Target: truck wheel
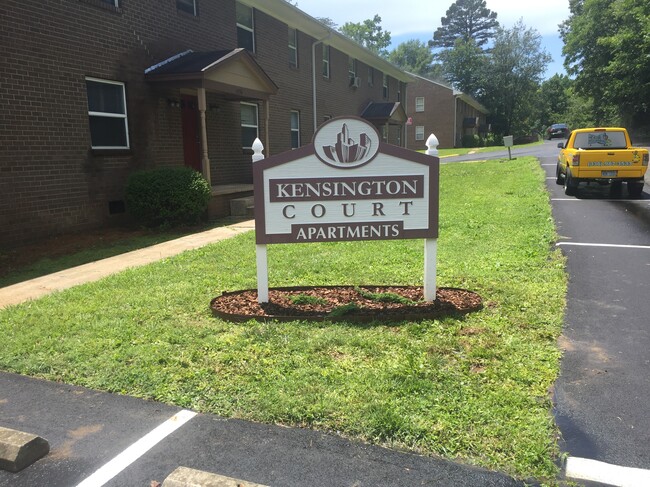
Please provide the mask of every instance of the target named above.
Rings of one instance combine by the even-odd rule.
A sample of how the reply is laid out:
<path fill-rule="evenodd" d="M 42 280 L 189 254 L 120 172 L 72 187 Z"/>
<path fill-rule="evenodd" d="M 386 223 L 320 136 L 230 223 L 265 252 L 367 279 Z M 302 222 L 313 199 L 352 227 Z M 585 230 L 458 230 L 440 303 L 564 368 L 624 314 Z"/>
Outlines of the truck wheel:
<path fill-rule="evenodd" d="M 562 175 L 559 162 L 558 161 L 556 168 L 556 184 L 561 185 L 563 184 L 565 178 L 566 177 Z"/>
<path fill-rule="evenodd" d="M 642 195 L 644 184 L 643 182 L 628 182 L 627 184 L 627 188 L 629 196 L 633 198 L 640 198 Z"/>
<path fill-rule="evenodd" d="M 571 176 L 571 172 L 567 169 L 564 179 L 564 191 L 567 196 L 571 196 L 575 195 L 578 184 L 575 179 Z"/>

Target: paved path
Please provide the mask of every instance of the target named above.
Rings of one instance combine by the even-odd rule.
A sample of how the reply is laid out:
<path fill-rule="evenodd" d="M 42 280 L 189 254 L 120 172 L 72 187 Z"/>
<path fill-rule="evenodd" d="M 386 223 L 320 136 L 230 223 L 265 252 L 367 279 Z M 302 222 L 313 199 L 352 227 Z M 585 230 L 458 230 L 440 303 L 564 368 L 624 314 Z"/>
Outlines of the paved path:
<path fill-rule="evenodd" d="M 95 281 L 128 268 L 140 266 L 150 263 L 219 241 L 223 240 L 254 229 L 254 220 L 248 220 L 175 239 L 148 247 L 79 266 L 5 287 L 0 289 L 0 308 L 21 303 L 32 299 L 36 299 L 56 291 L 60 291 L 83 283 Z"/>

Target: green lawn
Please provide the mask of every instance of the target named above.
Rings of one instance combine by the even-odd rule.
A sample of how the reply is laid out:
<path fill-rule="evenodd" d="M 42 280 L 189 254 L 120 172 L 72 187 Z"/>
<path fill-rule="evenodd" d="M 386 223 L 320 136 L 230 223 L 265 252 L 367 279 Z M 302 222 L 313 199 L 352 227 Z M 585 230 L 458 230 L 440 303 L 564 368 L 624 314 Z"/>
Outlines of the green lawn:
<path fill-rule="evenodd" d="M 503 152 L 505 157 L 507 157 L 508 153 L 507 147 L 503 146 L 491 146 L 489 147 L 467 148 L 459 148 L 439 149 L 439 157 L 444 161 L 444 157 L 448 157 L 464 155 L 472 153 L 499 152 Z M 513 146 L 512 149 L 520 148 L 535 145 L 539 145 L 543 143 L 543 141 L 533 142 L 534 143 Z M 419 151 L 424 153 L 424 150 Z"/>
<path fill-rule="evenodd" d="M 558 374 L 560 353 L 556 341 L 561 329 L 566 287 L 563 257 L 553 246 L 555 232 L 542 171 L 534 158 L 518 158 L 515 163 L 485 162 L 441 167 L 441 206 L 438 269 L 438 285 L 467 288 L 484 296 L 485 309 L 464 317 L 382 324 L 292 322 L 263 324 L 255 322 L 232 324 L 212 317 L 208 301 L 223 291 L 256 287 L 253 233 L 247 234 L 0 312 L 0 369 L 160 401 L 228 417 L 315 428 L 384 445 L 462 461 L 552 483 L 558 471 L 554 461 L 558 453 L 549 390 Z M 270 286 L 353 284 L 421 284 L 423 277 L 423 244 L 422 240 L 269 246 Z"/>

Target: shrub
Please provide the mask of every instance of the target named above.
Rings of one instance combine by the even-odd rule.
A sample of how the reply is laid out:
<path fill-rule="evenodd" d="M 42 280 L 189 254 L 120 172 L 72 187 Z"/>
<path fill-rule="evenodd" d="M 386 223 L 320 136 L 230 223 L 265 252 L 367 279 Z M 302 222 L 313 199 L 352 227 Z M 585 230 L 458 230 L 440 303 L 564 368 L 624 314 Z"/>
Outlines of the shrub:
<path fill-rule="evenodd" d="M 128 211 L 138 222 L 147 226 L 159 226 L 197 223 L 205 213 L 211 194 L 210 185 L 201 174 L 188 167 L 165 167 L 133 173 L 128 179 L 126 187 L 126 201 Z"/>
<path fill-rule="evenodd" d="M 468 135 L 464 135 L 462 138 L 462 146 L 466 148 L 472 148 L 479 147 L 480 145 L 480 139 L 478 135 L 474 134 L 475 135 L 469 134 Z"/>

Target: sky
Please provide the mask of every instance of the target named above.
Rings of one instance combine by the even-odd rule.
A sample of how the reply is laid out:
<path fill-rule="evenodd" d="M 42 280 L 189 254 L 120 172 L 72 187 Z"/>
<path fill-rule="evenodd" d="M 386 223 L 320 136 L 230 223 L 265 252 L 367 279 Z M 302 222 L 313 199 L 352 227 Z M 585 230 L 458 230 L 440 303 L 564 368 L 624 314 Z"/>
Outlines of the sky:
<path fill-rule="evenodd" d="M 433 37 L 433 33 L 441 24 L 440 20 L 455 0 L 399 0 L 395 1 L 381 0 L 297 0 L 297 7 L 313 17 L 328 17 L 340 26 L 347 22 L 360 22 L 372 18 L 378 13 L 382 19 L 382 29 L 391 33 L 392 41 L 391 50 L 401 43 L 411 39 L 418 39 L 425 43 Z M 544 77 L 548 78 L 557 73 L 566 74 L 563 65 L 562 48 L 563 44 L 559 36 L 558 25 L 569 16 L 569 0 L 521 0 L 517 2 L 510 0 L 486 0 L 487 8 L 497 13 L 497 19 L 502 26 L 510 28 L 521 18 L 526 27 L 536 29 L 542 37 L 541 46 L 552 56 L 553 60 L 548 66 Z"/>

